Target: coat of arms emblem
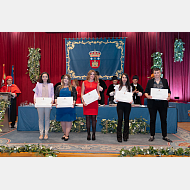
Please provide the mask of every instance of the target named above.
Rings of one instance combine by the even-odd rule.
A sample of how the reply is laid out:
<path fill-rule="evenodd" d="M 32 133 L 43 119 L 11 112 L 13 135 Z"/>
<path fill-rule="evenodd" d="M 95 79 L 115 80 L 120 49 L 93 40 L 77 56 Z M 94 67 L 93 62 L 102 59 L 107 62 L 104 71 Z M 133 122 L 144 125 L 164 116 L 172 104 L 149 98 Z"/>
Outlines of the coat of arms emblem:
<path fill-rule="evenodd" d="M 90 58 L 90 65 L 93 69 L 97 69 L 100 65 L 100 58 L 101 52 L 99 51 L 93 50 L 95 51 L 91 51 L 89 52 Z"/>

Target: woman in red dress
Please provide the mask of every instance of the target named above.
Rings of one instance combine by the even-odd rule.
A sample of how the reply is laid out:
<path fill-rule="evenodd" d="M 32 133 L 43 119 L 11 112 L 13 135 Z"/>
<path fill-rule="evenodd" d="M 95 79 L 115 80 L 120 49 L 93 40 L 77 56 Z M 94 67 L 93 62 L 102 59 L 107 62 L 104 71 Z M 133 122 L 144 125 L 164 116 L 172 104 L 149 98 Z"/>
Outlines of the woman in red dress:
<path fill-rule="evenodd" d="M 82 98 L 83 108 L 83 114 L 86 115 L 86 123 L 87 131 L 88 137 L 87 135 L 87 140 L 91 140 L 90 127 L 90 118 L 92 121 L 92 129 L 93 133 L 92 136 L 92 140 L 95 140 L 96 122 L 96 117 L 98 114 L 98 100 L 95 101 L 87 105 Z M 96 73 L 94 70 L 90 70 L 87 75 L 87 76 L 86 80 L 82 83 L 81 97 L 83 97 L 83 95 L 95 89 L 96 89 L 99 96 L 99 101 L 101 98 L 99 92 L 99 87 L 97 78 Z"/>
<path fill-rule="evenodd" d="M 74 79 L 72 82 L 72 83 L 75 88 L 77 92 L 77 97 L 76 104 L 81 104 L 81 86 L 80 88 L 79 83 L 77 79 Z"/>

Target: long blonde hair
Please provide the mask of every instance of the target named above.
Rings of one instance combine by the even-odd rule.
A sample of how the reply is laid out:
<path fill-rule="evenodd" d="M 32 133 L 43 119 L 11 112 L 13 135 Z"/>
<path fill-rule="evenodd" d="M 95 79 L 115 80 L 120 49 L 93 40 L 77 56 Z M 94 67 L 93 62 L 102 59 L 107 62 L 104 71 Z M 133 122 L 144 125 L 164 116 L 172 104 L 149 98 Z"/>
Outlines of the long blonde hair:
<path fill-rule="evenodd" d="M 73 91 L 72 90 L 71 78 L 69 74 L 65 74 L 62 80 L 65 80 L 63 79 L 67 76 L 69 80 L 68 83 L 69 91 Z M 60 91 L 63 87 L 64 89 L 64 83 L 63 81 L 60 87 Z"/>
<path fill-rule="evenodd" d="M 94 81 L 97 82 L 98 82 L 97 75 L 95 70 L 90 70 L 87 75 L 86 80 L 89 80 L 90 78 L 91 73 L 94 72 L 95 76 Z"/>

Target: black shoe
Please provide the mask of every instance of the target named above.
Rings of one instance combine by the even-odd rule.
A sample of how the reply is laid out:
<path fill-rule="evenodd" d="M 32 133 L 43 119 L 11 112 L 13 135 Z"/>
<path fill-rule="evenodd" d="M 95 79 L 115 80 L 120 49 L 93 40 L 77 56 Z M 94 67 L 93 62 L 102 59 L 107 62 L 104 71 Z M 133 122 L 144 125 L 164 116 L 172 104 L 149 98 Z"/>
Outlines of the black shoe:
<path fill-rule="evenodd" d="M 151 136 L 149 140 L 147 141 L 154 141 L 154 136 Z"/>
<path fill-rule="evenodd" d="M 163 137 L 162 139 L 168 142 L 172 142 L 172 140 L 171 140 L 167 137 Z"/>
<path fill-rule="evenodd" d="M 87 137 L 87 140 L 91 140 L 91 136 L 90 133 Z"/>
<path fill-rule="evenodd" d="M 117 140 L 118 142 L 122 142 L 122 133 L 121 132 L 117 132 Z"/>
<path fill-rule="evenodd" d="M 96 140 L 95 135 L 94 133 L 92 136 L 92 140 Z"/>
<path fill-rule="evenodd" d="M 66 139 L 65 138 L 65 136 L 61 137 L 62 140 Z M 69 136 L 68 135 L 68 137 L 69 137 Z"/>
<path fill-rule="evenodd" d="M 129 136 L 129 134 L 127 133 L 123 133 L 123 140 L 126 141 L 128 140 Z"/>
<path fill-rule="evenodd" d="M 64 138 L 64 141 L 68 141 L 69 137 L 70 136 L 67 137 L 68 136 L 64 136 L 66 137 L 68 138 Z"/>

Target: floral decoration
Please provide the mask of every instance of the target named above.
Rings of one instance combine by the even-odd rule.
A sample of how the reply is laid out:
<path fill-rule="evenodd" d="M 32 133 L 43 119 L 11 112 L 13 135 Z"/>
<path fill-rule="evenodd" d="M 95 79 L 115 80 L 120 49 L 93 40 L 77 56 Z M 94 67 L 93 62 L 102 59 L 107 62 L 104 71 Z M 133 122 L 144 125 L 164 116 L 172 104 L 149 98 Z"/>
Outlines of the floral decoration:
<path fill-rule="evenodd" d="M 182 40 L 180 39 L 176 39 L 174 43 L 174 62 L 179 62 L 180 60 L 180 64 L 183 60 L 183 59 L 185 48 L 182 46 L 186 43 L 182 42 Z"/>
<path fill-rule="evenodd" d="M 2 99 L 0 101 L 0 123 L 2 123 L 4 118 L 5 113 L 8 106 L 11 105 L 10 101 L 9 101 Z M 2 130 L 0 127 L 0 132 L 2 132 Z M 4 126 L 2 125 L 0 125 L 0 126 Z"/>
<path fill-rule="evenodd" d="M 174 149 L 173 147 L 165 148 L 165 149 L 161 147 L 160 149 L 156 149 L 156 148 L 152 146 L 148 146 L 150 147 L 146 149 L 139 148 L 141 147 L 135 147 L 134 145 L 134 147 L 128 150 L 127 150 L 123 148 L 120 150 L 120 154 L 119 158 L 120 157 L 130 156 L 131 157 L 139 155 L 144 155 L 161 156 L 167 156 L 171 155 L 180 156 L 190 156 L 190 148 L 183 149 L 183 148 Z"/>
<path fill-rule="evenodd" d="M 150 132 L 148 130 L 147 132 L 147 127 L 150 127 L 149 124 L 146 123 L 147 120 L 143 118 L 136 118 L 133 120 L 129 120 L 129 134 L 131 134 L 132 135 L 141 133 L 142 134 L 146 134 Z M 101 124 L 103 127 L 101 131 L 101 132 L 105 134 L 106 133 L 115 133 L 117 132 L 117 128 L 118 120 L 114 119 L 113 120 L 107 119 L 109 120 L 103 119 L 101 120 Z M 124 124 L 124 120 L 122 123 L 122 130 L 123 132 Z"/>
<path fill-rule="evenodd" d="M 14 147 L 16 146 L 11 147 L 5 146 L 0 146 L 0 152 L 3 153 L 7 153 L 11 154 L 12 153 L 29 152 L 36 152 L 36 155 L 48 157 L 56 157 L 59 152 L 60 151 L 54 150 L 53 150 L 51 146 L 50 148 L 43 145 L 40 146 L 38 143 L 38 145 L 32 144 L 33 145 L 28 144 L 30 145 L 26 145 L 19 147 Z"/>
<path fill-rule="evenodd" d="M 70 132 L 85 132 L 87 130 L 86 127 L 86 119 L 83 117 L 77 117 L 77 119 L 76 120 L 72 122 L 72 127 Z M 49 133 L 50 132 L 62 132 L 62 128 L 60 122 L 55 120 L 51 120 L 50 123 Z"/>
<path fill-rule="evenodd" d="M 28 74 L 29 72 L 30 80 L 33 82 L 31 83 L 36 83 L 39 78 L 40 72 L 40 62 L 39 62 L 41 58 L 41 55 L 39 51 L 42 49 L 39 48 L 27 48 L 29 49 L 29 53 L 27 57 L 29 57 L 28 63 L 27 68 L 28 66 L 28 72 L 25 73 Z"/>
<path fill-rule="evenodd" d="M 160 69 L 161 73 L 161 77 L 163 77 L 163 72 L 162 61 L 162 57 L 161 57 L 163 53 L 157 52 L 154 53 L 150 56 L 153 57 L 153 67 L 152 65 L 151 69 L 158 68 Z"/>

